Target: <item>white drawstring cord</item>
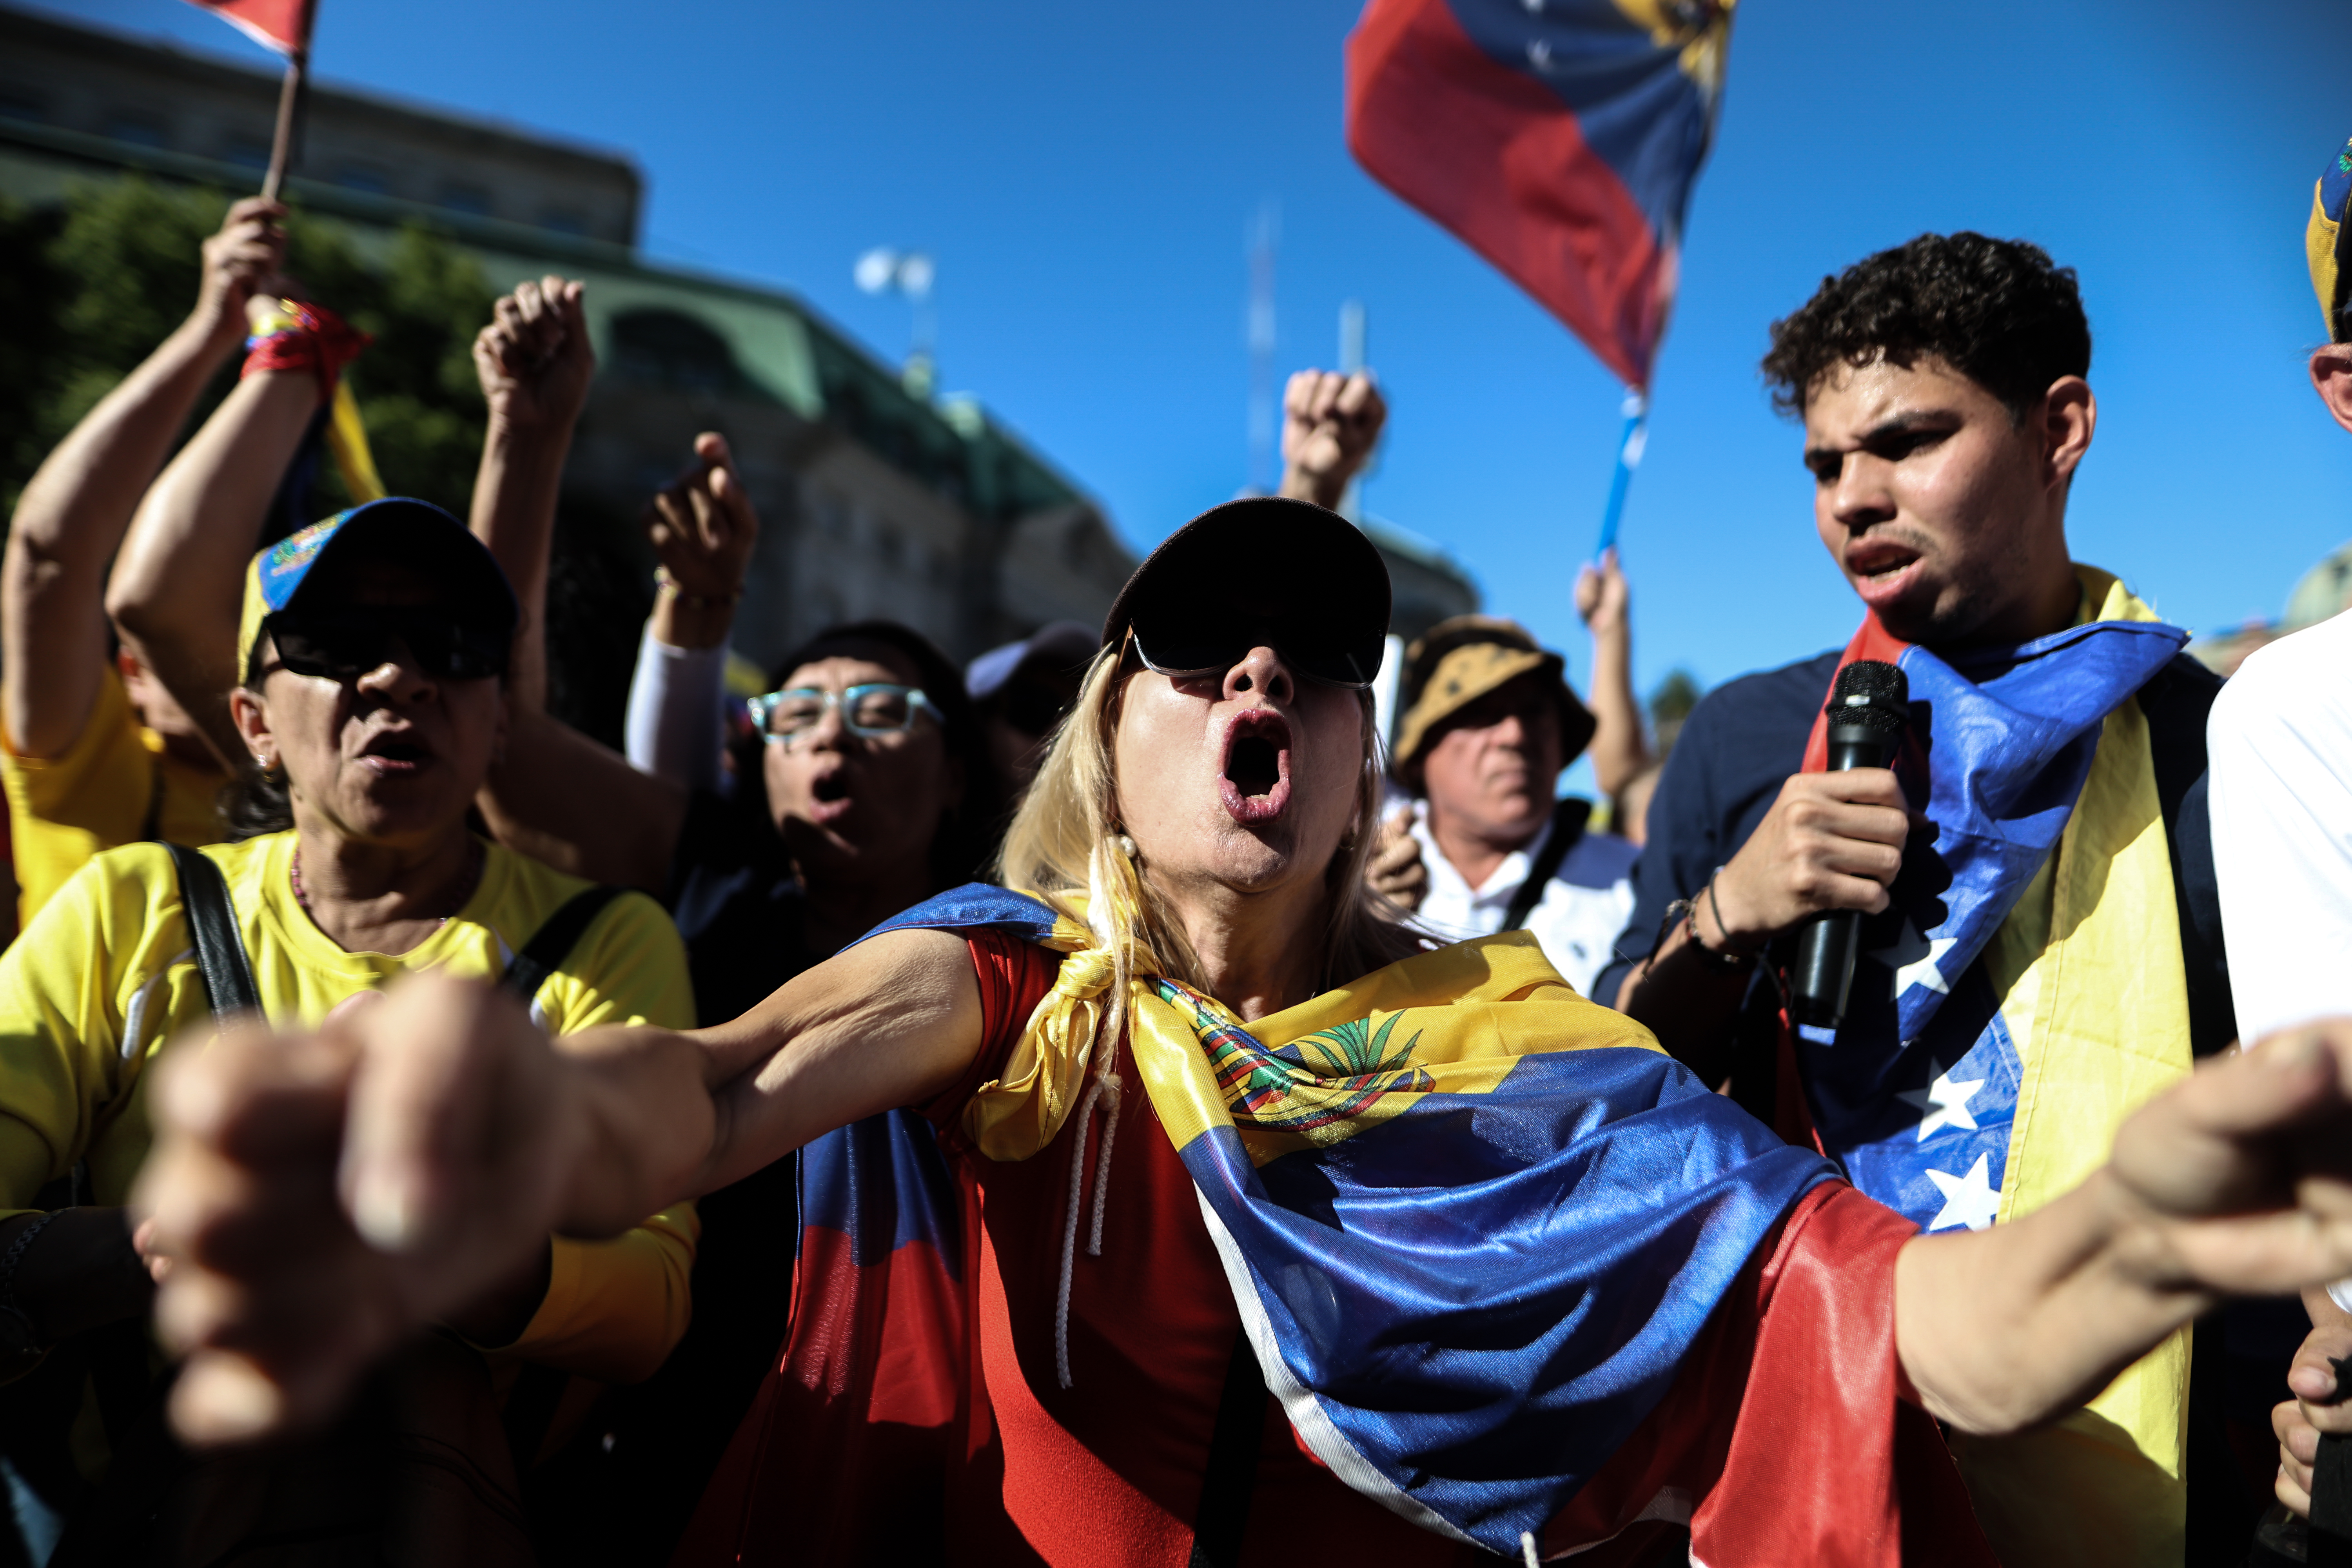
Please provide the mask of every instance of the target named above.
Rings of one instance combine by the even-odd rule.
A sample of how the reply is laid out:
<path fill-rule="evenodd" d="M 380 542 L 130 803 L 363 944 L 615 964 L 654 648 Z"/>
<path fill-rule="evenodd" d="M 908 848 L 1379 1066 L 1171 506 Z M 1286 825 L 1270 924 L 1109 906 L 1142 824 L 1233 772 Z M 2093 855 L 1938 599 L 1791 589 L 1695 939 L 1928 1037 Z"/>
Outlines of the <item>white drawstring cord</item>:
<path fill-rule="evenodd" d="M 1531 1531 L 1523 1531 L 1521 1539 L 1522 1556 L 1526 1568 L 1539 1568 L 1538 1550 L 1535 1536 Z"/>
<path fill-rule="evenodd" d="M 1074 1120 L 1073 1152 L 1057 1301 L 1055 1330 L 1056 1369 L 1061 1388 L 1073 1387 L 1068 1352 L 1067 1334 L 1078 1226 L 1083 1205 L 1087 1133 L 1096 1104 L 1108 1097 L 1108 1104 L 1096 1180 L 1095 1210 L 1088 1250 L 1090 1256 L 1100 1256 L 1105 1194 L 1120 1099 L 1121 1079 L 1107 1067 L 1097 1073 Z"/>
<path fill-rule="evenodd" d="M 1101 1256 L 1105 1210 L 1113 1145 L 1121 1106 L 1123 1082 L 1115 1072 L 1105 1069 L 1097 1079 L 1096 1091 L 1103 1096 L 1106 1115 L 1097 1162 L 1088 1256 Z"/>

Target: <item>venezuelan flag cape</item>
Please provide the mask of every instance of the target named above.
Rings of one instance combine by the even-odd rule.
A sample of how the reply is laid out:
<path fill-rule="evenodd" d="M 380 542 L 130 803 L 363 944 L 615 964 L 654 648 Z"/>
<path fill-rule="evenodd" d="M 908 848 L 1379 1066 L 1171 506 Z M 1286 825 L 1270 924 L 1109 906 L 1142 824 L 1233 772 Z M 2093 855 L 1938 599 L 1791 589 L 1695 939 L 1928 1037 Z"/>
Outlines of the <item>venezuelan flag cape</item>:
<path fill-rule="evenodd" d="M 1356 158 L 1376 179 L 1457 236 L 1552 311 L 1628 384 L 1644 388 L 1677 283 L 1678 254 L 1688 195 L 1711 140 L 1734 0 L 1370 0 L 1347 46 L 1346 135 Z"/>
<path fill-rule="evenodd" d="M 1786 1143 L 1696 1080 L 1631 1021 L 1577 998 L 1523 932 L 1425 952 L 1245 1028 L 1216 1001 L 1161 977 L 1139 978 L 1128 997 L 1129 1043 L 1157 1118 L 1190 1175 L 1267 1384 L 1307 1448 L 1345 1483 L 1429 1531 L 1499 1553 L 1558 1555 L 1605 1541 L 1639 1518 L 1687 1521 L 1714 1562 L 1985 1562 L 1955 1482 L 1943 1491 L 1937 1531 L 1917 1533 L 1896 1501 L 1898 1468 L 1951 1468 L 1927 1417 L 1895 1399 L 1891 1257 L 1912 1229 L 1835 1183 L 1819 1153 Z M 901 1113 L 827 1136 L 803 1151 L 803 1266 L 788 1344 L 677 1562 L 764 1561 L 742 1522 L 756 1513 L 779 1523 L 764 1539 L 803 1563 L 892 1556 L 840 1516 L 881 1502 L 904 1543 L 913 1489 L 874 1492 L 860 1427 L 894 1424 L 885 1445 L 946 1426 L 967 1370 L 955 1285 L 971 1278 L 972 1206 L 959 1201 L 927 1129 Z M 1040 1152 L 1082 1100 L 1114 971 L 1087 929 L 1034 897 L 973 885 L 918 908 L 881 929 L 1000 929 L 1067 955 L 1001 1073 L 966 1106 L 961 1131 L 982 1159 L 1015 1161 Z M 1827 1237 L 1764 1272 L 1755 1260 L 1800 1224 Z M 1706 1496 L 1716 1478 L 1743 1466 L 1750 1480 L 1738 1503 Z M 935 1341 L 921 1352 L 894 1342 L 909 1331 Z"/>
<path fill-rule="evenodd" d="M 1906 671 L 1915 721 L 1895 771 L 1927 826 L 1908 844 L 1886 913 L 1866 923 L 1847 1016 L 1836 1032 L 1797 1029 L 1792 1045 L 1810 1116 L 1783 1133 L 1813 1135 L 1858 1188 L 1930 1231 L 1984 1227 L 2031 1211 L 2082 1182 L 2105 1157 L 2124 1117 L 2191 1069 L 2175 892 L 2145 721 L 2131 699 L 2188 640 L 2105 573 L 2078 565 L 2083 607 L 2071 628 L 2020 645 L 1940 657 L 1865 621 L 1843 658 L 1895 663 Z M 2016 1439 L 1956 1445 L 1988 1530 L 2006 1563 L 2179 1560 L 2185 1521 L 2182 1445 L 2186 1413 L 2187 1331 L 2182 1331 L 2058 1428 Z M 1826 763 L 1826 718 L 1817 721 L 1804 766 L 1816 772 Z"/>

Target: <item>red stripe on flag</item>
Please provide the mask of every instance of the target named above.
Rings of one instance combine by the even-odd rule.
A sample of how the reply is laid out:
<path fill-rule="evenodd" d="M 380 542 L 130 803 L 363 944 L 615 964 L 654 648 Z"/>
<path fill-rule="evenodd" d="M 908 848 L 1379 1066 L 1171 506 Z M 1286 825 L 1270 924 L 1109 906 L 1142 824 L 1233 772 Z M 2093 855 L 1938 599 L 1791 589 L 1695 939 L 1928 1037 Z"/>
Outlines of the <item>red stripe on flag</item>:
<path fill-rule="evenodd" d="M 935 1248 L 922 1241 L 898 1247 L 883 1263 L 859 1268 L 848 1235 L 814 1225 L 804 1228 L 794 1279 L 794 1312 L 789 1336 L 704 1493 L 671 1568 L 781 1562 L 814 1568 L 935 1559 L 965 1376 L 965 1296 Z M 977 1235 L 977 1209 L 965 1188 L 967 1235 Z"/>
<path fill-rule="evenodd" d="M 315 8 L 315 0 L 189 0 L 193 3 L 221 16 L 264 46 L 289 56 L 308 50 Z"/>
<path fill-rule="evenodd" d="M 1541 1533 L 1549 1554 L 1617 1538 L 1645 1513 L 1690 1521 L 1692 1563 L 1833 1565 L 1837 1568 L 1996 1568 L 1958 1473 L 1933 1420 L 1907 1390 L 1894 1342 L 1895 1258 L 1916 1227 L 1841 1182 L 1824 1183 L 1796 1202 L 1770 1248 L 1761 1248 L 1684 1361 L 1669 1394 Z"/>
<path fill-rule="evenodd" d="M 1864 622 L 1853 636 L 1840 660 L 1838 669 L 1860 660 L 1898 664 L 1912 646 L 1885 631 L 1872 613 L 1866 613 Z M 1825 771 L 1828 763 L 1827 719 L 1828 705 L 1835 694 L 1837 676 L 1833 673 L 1830 688 L 1824 691 L 1822 709 L 1815 717 L 1801 771 L 1813 773 Z M 1916 745 L 1916 741 L 1906 741 L 1906 745 Z"/>
<path fill-rule="evenodd" d="M 1465 32 L 1444 0 L 1372 0 L 1348 44 L 1347 134 L 1357 161 L 1391 190 L 1450 230 L 1545 305 L 1627 384 L 1644 386 L 1675 283 L 1675 262 L 1614 172 L 1585 142 L 1574 114 L 1540 82 L 1495 62 Z"/>

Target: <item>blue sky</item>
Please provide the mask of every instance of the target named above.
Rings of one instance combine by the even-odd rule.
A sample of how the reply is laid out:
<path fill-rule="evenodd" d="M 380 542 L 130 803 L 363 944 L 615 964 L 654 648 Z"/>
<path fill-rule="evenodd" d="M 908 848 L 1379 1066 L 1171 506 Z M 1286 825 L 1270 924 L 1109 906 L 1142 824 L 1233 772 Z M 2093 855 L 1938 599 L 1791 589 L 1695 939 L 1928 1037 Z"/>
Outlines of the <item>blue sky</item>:
<path fill-rule="evenodd" d="M 1130 542 L 1145 547 L 1245 479 L 1244 226 L 1264 201 L 1279 203 L 1281 364 L 1329 362 L 1340 302 L 1360 298 L 1395 414 L 1369 506 L 1453 551 L 1500 610 L 1568 650 L 1580 685 L 1590 659 L 1569 595 L 1606 495 L 1620 390 L 1579 343 L 1475 257 L 1357 170 L 1341 142 L 1341 49 L 1355 0 L 1200 0 L 1177 7 L 1003 0 L 988 5 L 797 0 L 324 0 L 314 57 L 321 77 L 627 149 L 648 175 L 647 248 L 656 256 L 790 287 L 889 357 L 907 347 L 905 306 L 856 292 L 850 264 L 869 245 L 920 246 L 939 257 L 939 342 L 945 386 L 972 391 L 1104 502 Z M 1755 372 L 1769 321 L 1800 304 L 1824 273 L 1923 230 L 1967 227 L 2037 240 L 2080 272 L 2095 333 L 2101 429 L 2074 492 L 2074 552 L 2120 573 L 2170 617 L 2202 631 L 2278 611 L 2297 575 L 2352 533 L 2352 445 L 2309 393 L 2302 363 L 2323 331 L 2302 262 L 2302 226 L 2318 169 L 2352 128 L 2352 8 L 2332 0 L 2221 6 L 2181 0 L 1748 0 L 1739 8 L 1718 140 L 1690 213 L 1682 300 L 1656 374 L 1653 438 L 1624 523 L 1643 688 L 1680 664 L 1707 683 L 1843 642 L 1860 612 L 1814 538 L 1795 429 L 1771 414 Z M 81 0 L 47 8 L 265 63 L 233 30 L 177 0 Z"/>

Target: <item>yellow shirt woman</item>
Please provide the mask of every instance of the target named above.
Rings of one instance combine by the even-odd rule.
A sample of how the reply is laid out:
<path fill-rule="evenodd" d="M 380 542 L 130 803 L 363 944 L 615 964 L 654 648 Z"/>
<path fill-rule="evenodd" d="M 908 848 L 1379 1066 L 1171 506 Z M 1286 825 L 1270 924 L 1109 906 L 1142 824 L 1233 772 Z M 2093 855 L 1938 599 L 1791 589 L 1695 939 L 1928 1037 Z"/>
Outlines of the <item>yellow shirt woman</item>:
<path fill-rule="evenodd" d="M 211 1016 L 168 851 L 145 842 L 100 854 L 63 886 L 0 959 L 0 1218 L 31 1206 L 39 1189 L 87 1162 L 87 1203 L 123 1204 L 150 1143 L 142 1088 L 159 1053 L 201 1042 Z M 293 897 L 290 871 L 297 835 L 289 831 L 203 850 L 222 870 L 266 1013 L 282 1026 L 315 1025 L 336 1004 L 414 969 L 496 979 L 551 915 L 588 884 L 488 844 L 478 887 L 462 909 L 423 943 L 400 956 L 346 952 L 320 932 Z M 609 1242 L 554 1241 L 549 1290 L 527 1328 L 498 1358 L 549 1365 L 611 1383 L 641 1380 L 657 1367 L 687 1328 L 697 1226 L 690 1205 L 677 1205 Z M 551 1037 L 612 1022 L 690 1026 L 696 1017 L 682 945 L 668 918 L 650 898 L 630 892 L 608 904 L 531 1001 L 532 1016 Z"/>

